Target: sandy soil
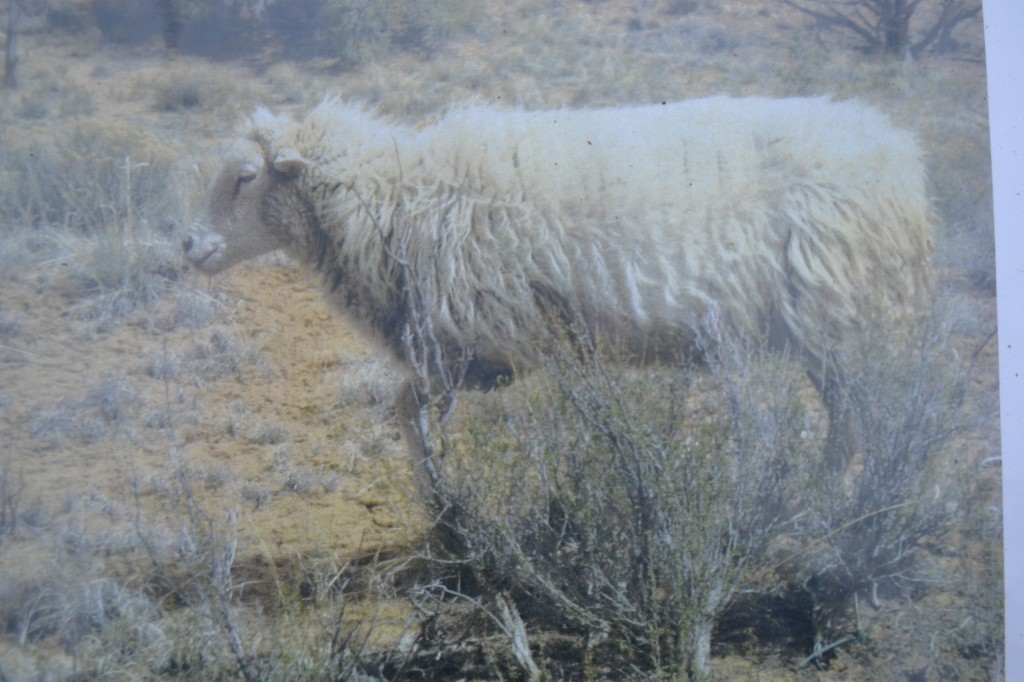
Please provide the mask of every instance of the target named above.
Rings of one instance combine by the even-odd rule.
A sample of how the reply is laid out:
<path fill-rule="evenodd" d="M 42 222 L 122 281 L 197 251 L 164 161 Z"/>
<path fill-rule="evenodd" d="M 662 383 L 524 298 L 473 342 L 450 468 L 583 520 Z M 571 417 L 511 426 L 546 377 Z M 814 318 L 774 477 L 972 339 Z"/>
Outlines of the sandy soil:
<path fill-rule="evenodd" d="M 88 324 L 69 315 L 67 293 L 58 280 L 39 292 L 30 278 L 9 280 L 5 287 L 5 312 L 21 312 L 19 335 L 0 346 L 0 376 L 5 404 L 0 419 L 8 465 L 24 480 L 23 500 L 39 500 L 47 516 L 75 508 L 77 501 L 98 495 L 110 500 L 131 500 L 137 488 L 145 501 L 166 469 L 171 451 L 191 469 L 208 472 L 206 490 L 199 493 L 212 512 L 239 506 L 243 546 L 259 549 L 270 561 L 305 556 L 353 556 L 409 541 L 422 525 L 416 505 L 410 501 L 409 474 L 388 400 L 396 381 L 365 338 L 355 335 L 340 317 L 329 313 L 317 289 L 300 270 L 287 265 L 239 269 L 211 285 L 211 293 L 225 301 L 223 314 L 232 321 L 201 330 L 161 329 L 164 319 L 148 310 L 106 335 L 91 336 Z M 152 363 L 159 358 L 186 358 L 216 334 L 235 336 L 253 360 L 227 376 L 210 380 L 181 375 L 167 381 L 152 377 Z M 104 382 L 122 385 L 125 395 L 109 420 L 85 408 L 71 409 L 70 422 L 47 429 L 40 414 L 59 422 L 59 405 L 82 402 Z M 90 418 L 99 421 L 100 436 L 80 436 Z M 342 382 L 343 375 L 356 376 L 356 382 Z"/>

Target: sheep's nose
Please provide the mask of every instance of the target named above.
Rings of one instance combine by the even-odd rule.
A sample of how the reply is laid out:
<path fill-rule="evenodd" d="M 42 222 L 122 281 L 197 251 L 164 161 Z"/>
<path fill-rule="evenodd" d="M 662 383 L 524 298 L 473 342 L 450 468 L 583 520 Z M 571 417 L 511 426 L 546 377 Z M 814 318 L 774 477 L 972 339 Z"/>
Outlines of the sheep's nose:
<path fill-rule="evenodd" d="M 186 253 L 190 252 L 194 244 L 193 236 L 189 235 L 182 241 L 182 247 L 184 252 Z"/>

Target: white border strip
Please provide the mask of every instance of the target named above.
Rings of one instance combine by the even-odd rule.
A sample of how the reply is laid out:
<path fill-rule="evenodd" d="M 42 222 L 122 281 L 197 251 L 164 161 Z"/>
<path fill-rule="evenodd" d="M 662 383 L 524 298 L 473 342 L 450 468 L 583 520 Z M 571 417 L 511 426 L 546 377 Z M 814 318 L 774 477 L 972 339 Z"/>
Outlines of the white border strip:
<path fill-rule="evenodd" d="M 984 14 L 992 148 L 999 320 L 1000 408 L 1002 439 L 1005 538 L 1006 680 L 1024 679 L 1024 587 L 1021 570 L 1024 565 L 1024 464 L 1022 457 L 1024 431 L 1024 318 L 1021 314 L 1024 289 L 1024 157 L 1024 3 L 1019 0 L 984 0 Z"/>

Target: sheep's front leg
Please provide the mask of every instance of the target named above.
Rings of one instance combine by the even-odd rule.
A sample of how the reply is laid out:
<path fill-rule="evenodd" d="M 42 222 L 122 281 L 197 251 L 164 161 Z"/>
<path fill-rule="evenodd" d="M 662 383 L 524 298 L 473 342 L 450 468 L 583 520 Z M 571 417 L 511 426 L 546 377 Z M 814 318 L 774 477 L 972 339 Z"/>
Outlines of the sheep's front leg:
<path fill-rule="evenodd" d="M 414 477 L 418 491 L 424 500 L 436 502 L 436 495 L 439 476 L 435 450 L 431 436 L 430 399 L 419 390 L 415 380 L 410 379 L 405 382 L 399 392 L 396 402 L 396 411 L 403 437 L 409 448 Z"/>

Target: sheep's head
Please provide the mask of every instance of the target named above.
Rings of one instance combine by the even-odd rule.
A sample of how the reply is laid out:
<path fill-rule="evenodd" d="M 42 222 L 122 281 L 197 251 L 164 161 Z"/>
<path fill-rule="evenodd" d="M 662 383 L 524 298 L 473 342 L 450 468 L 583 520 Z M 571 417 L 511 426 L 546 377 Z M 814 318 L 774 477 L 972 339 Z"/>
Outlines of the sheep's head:
<path fill-rule="evenodd" d="M 287 221 L 300 219 L 300 215 L 290 214 L 288 203 L 289 188 L 306 164 L 295 149 L 283 148 L 269 154 L 265 146 L 251 139 L 238 140 L 229 150 L 221 168 L 210 184 L 203 205 L 182 245 L 187 258 L 199 270 L 209 274 L 219 272 L 235 264 L 287 246 L 292 227 Z"/>

